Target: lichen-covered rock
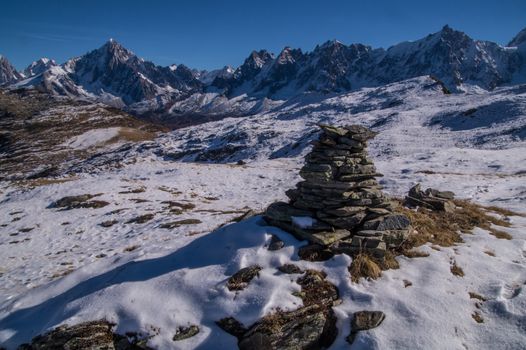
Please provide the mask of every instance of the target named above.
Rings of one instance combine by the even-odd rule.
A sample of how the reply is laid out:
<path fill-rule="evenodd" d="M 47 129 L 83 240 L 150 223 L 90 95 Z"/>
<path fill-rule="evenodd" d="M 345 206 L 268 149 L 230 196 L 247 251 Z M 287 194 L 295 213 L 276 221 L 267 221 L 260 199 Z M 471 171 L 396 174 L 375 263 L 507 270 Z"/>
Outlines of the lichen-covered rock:
<path fill-rule="evenodd" d="M 172 341 L 178 341 L 182 340 L 187 339 L 196 335 L 199 333 L 199 327 L 196 325 L 189 325 L 191 326 L 183 327 L 179 327 L 176 332 L 172 339 L 174 340 Z"/>
<path fill-rule="evenodd" d="M 241 350 L 306 349 L 319 349 L 328 348 L 334 341 L 337 335 L 336 318 L 332 309 L 323 307 L 319 305 L 315 304 L 311 306 L 303 307 L 295 311 L 285 312 L 279 311 L 265 317 L 252 326 L 241 338 L 238 345 Z"/>
<path fill-rule="evenodd" d="M 292 264 L 285 264 L 277 268 L 279 271 L 286 274 L 298 274 L 303 273 L 303 270 L 296 265 Z"/>
<path fill-rule="evenodd" d="M 79 324 L 72 326 L 60 326 L 49 332 L 34 338 L 31 343 L 22 345 L 19 349 L 30 350 L 64 349 L 71 350 L 83 350 L 87 349 L 96 350 L 127 350 L 150 349 L 146 346 L 137 344 L 132 344 L 126 337 L 113 333 L 112 329 L 114 325 L 104 320 L 98 320 Z"/>
<path fill-rule="evenodd" d="M 317 304 L 329 307 L 333 305 L 339 298 L 339 291 L 333 284 L 325 280 L 326 273 L 315 270 L 307 270 L 304 275 L 298 278 L 296 282 L 301 286 L 301 297 L 303 301 L 303 305 L 306 306 Z"/>
<path fill-rule="evenodd" d="M 347 337 L 347 341 L 352 344 L 354 340 L 357 333 L 361 331 L 372 329 L 378 327 L 382 323 L 385 318 L 385 314 L 381 311 L 360 311 L 354 313 L 351 322 L 351 334 Z"/>
<path fill-rule="evenodd" d="M 259 276 L 259 272 L 261 269 L 261 267 L 257 265 L 253 265 L 248 267 L 243 268 L 237 272 L 231 277 L 227 280 L 227 288 L 231 291 L 237 291 L 245 289 L 254 277 Z"/>
<path fill-rule="evenodd" d="M 222 329 L 238 338 L 238 345 L 240 349 L 260 350 L 285 349 L 324 349 L 329 347 L 334 341 L 337 335 L 336 318 L 332 308 L 339 300 L 339 290 L 327 280 L 324 271 L 308 270 L 302 276 L 298 277 L 297 282 L 301 287 L 301 291 L 296 295 L 303 300 L 303 305 L 294 311 L 286 311 L 278 310 L 262 318 L 247 329 L 239 322 L 230 316 L 215 323 Z M 296 274 L 299 269 L 294 265 L 288 264 L 286 270 L 292 269 Z"/>

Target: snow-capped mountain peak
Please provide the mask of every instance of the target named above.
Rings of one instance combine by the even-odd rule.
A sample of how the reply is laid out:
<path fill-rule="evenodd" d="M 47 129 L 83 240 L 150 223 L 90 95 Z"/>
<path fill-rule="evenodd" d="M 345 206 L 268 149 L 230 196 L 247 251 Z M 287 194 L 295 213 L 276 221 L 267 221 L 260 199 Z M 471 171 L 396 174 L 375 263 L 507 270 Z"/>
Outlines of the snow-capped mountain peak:
<path fill-rule="evenodd" d="M 25 78 L 28 78 L 40 74 L 54 66 L 57 66 L 57 64 L 54 60 L 47 58 L 43 57 L 45 58 L 41 58 L 38 60 L 33 62 L 25 69 L 23 73 Z"/>

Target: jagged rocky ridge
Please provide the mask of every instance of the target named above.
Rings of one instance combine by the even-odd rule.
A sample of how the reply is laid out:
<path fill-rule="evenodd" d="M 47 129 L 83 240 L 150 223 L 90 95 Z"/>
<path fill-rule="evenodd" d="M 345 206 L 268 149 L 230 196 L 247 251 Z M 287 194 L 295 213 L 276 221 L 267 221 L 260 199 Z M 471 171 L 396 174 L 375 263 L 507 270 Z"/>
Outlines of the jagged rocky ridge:
<path fill-rule="evenodd" d="M 48 69 L 30 77 L 20 74 L 3 63 L 0 84 L 10 84 L 15 88 L 34 88 L 54 94 L 93 99 L 131 111 L 144 117 L 172 124 L 182 124 L 173 118 L 190 118 L 184 125 L 231 116 L 239 116 L 257 113 L 272 108 L 277 101 L 288 100 L 303 93 L 342 93 L 365 87 L 373 87 L 424 75 L 431 75 L 444 82 L 450 91 L 462 91 L 473 86 L 490 90 L 500 85 L 526 82 L 526 53 L 522 31 L 510 43 L 511 47 L 504 47 L 492 42 L 475 40 L 461 32 L 445 26 L 442 30 L 417 41 L 400 43 L 387 49 L 377 49 L 361 44 L 345 45 L 337 41 L 330 41 L 318 46 L 311 53 L 287 47 L 276 56 L 265 50 L 253 51 L 240 67 L 234 70 L 229 67 L 210 72 L 192 70 L 183 65 L 161 67 L 140 58 L 114 40 L 110 40 L 100 48 L 68 61 L 61 66 L 49 65 Z"/>
<path fill-rule="evenodd" d="M 359 125 L 353 125 L 343 128 L 321 125 L 322 133 L 319 139 L 314 145 L 312 152 L 307 155 L 306 162 L 300 172 L 301 177 L 306 180 L 297 184 L 296 189 L 289 190 L 286 194 L 290 199 L 290 203 L 277 202 L 269 206 L 265 214 L 265 219 L 271 224 L 292 233 L 299 238 L 324 246 L 329 246 L 333 252 L 354 255 L 365 252 L 383 259 L 387 248 L 397 247 L 407 238 L 411 229 L 409 219 L 403 215 L 393 213 L 395 209 L 389 198 L 384 195 L 375 178 L 382 175 L 377 173 L 373 163 L 367 156 L 366 142 L 377 134 Z"/>

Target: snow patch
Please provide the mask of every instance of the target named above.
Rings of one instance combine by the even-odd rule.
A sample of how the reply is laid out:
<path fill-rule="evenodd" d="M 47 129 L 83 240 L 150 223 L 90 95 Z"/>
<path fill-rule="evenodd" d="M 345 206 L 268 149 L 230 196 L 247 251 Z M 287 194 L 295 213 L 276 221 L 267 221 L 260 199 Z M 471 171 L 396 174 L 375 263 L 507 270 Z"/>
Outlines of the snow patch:
<path fill-rule="evenodd" d="M 63 145 L 72 148 L 81 150 L 102 145 L 119 135 L 120 127 L 113 127 L 111 128 L 107 128 L 90 130 L 80 135 L 74 137 L 64 143 Z"/>

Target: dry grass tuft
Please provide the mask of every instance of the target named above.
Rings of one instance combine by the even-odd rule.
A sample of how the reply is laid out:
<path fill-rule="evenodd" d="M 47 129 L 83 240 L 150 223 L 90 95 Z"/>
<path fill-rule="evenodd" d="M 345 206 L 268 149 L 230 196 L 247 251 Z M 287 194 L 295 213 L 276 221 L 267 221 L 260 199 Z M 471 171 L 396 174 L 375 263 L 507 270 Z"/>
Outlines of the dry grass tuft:
<path fill-rule="evenodd" d="M 508 210 L 496 207 L 486 207 L 475 204 L 465 200 L 453 200 L 457 208 L 452 212 L 442 212 L 419 208 L 417 211 L 399 206 L 398 211 L 408 217 L 411 221 L 415 231 L 402 246 L 398 249 L 397 253 L 405 255 L 414 248 L 427 243 L 431 243 L 436 246 L 441 246 L 448 247 L 463 242 L 460 233 L 471 233 L 475 227 L 479 227 L 488 231 L 498 238 L 511 240 L 512 236 L 505 232 L 494 228 L 493 225 L 504 227 L 510 227 L 510 223 L 506 220 L 508 215 L 523 215 Z M 500 217 L 495 216 L 496 213 Z"/>
<path fill-rule="evenodd" d="M 141 246 L 137 245 L 131 245 L 133 246 L 129 246 L 125 248 L 124 248 L 123 252 L 131 252 L 139 248 Z"/>
<path fill-rule="evenodd" d="M 471 299 L 477 299 L 481 301 L 486 301 L 487 299 L 479 294 L 474 292 L 469 292 L 469 295 Z"/>
<path fill-rule="evenodd" d="M 353 259 L 351 264 L 349 270 L 351 277 L 351 281 L 357 283 L 361 277 L 375 279 L 379 278 L 382 274 L 382 269 L 375 260 L 368 255 L 363 253 L 360 253 Z"/>
<path fill-rule="evenodd" d="M 400 267 L 398 261 L 396 260 L 396 256 L 392 251 L 388 250 L 385 255 L 384 259 L 378 262 L 382 270 L 397 269 Z"/>
<path fill-rule="evenodd" d="M 157 135 L 157 133 L 145 130 L 134 128 L 123 127 L 119 129 L 117 136 L 114 137 L 107 141 L 107 145 L 121 141 L 134 142 L 146 141 L 154 139 Z"/>
<path fill-rule="evenodd" d="M 509 233 L 499 230 L 493 228 L 489 228 L 489 233 L 499 239 L 503 239 L 510 240 L 513 238 Z"/>
<path fill-rule="evenodd" d="M 409 258 L 415 258 L 424 257 L 428 257 L 430 254 L 426 252 L 420 251 L 415 249 L 411 249 L 403 252 L 403 255 Z"/>
<path fill-rule="evenodd" d="M 452 274 L 458 277 L 462 277 L 464 276 L 464 272 L 463 269 L 456 264 L 456 261 L 453 260 L 450 269 Z"/>
<path fill-rule="evenodd" d="M 474 320 L 478 323 L 484 323 L 484 320 L 478 311 L 476 311 L 471 315 Z"/>
<path fill-rule="evenodd" d="M 526 214 L 522 213 L 520 213 L 510 210 L 496 206 L 483 206 L 481 207 L 487 210 L 487 211 L 494 212 L 501 215 L 506 217 L 515 216 L 526 217 Z"/>
<path fill-rule="evenodd" d="M 486 250 L 485 252 L 484 250 L 484 253 L 490 256 L 494 257 L 496 256 L 495 252 L 494 252 L 490 250 Z"/>

